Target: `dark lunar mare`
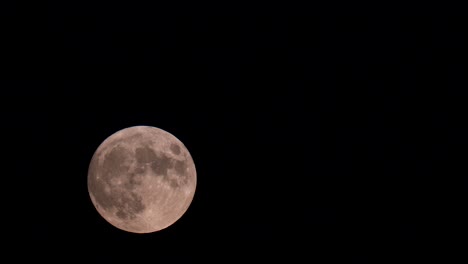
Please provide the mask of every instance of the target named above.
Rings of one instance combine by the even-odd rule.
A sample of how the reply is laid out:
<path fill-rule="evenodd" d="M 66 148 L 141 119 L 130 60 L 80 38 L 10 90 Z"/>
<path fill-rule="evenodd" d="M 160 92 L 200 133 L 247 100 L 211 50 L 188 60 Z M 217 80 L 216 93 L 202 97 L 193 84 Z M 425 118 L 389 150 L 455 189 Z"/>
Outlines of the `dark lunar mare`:
<path fill-rule="evenodd" d="M 142 147 L 140 147 L 136 148 L 135 153 L 135 157 L 138 163 L 149 163 L 155 160 L 156 158 L 156 154 L 153 149 L 150 148 L 146 146 Z"/>
<path fill-rule="evenodd" d="M 171 144 L 170 149 L 175 155 L 179 155 L 181 151 L 180 148 L 180 146 L 176 144 Z"/>
<path fill-rule="evenodd" d="M 137 148 L 136 154 L 137 152 L 138 154 L 137 160 L 139 163 L 143 161 L 149 162 L 152 170 L 155 176 L 160 177 L 164 177 L 168 182 L 171 187 L 175 188 L 187 183 L 187 178 L 185 173 L 187 166 L 187 162 L 178 160 L 175 159 L 162 153 L 156 153 L 152 150 L 146 147 L 142 148 Z M 176 179 L 167 177 L 168 171 L 170 169 L 174 169 L 178 176 Z M 180 147 L 173 144 L 173 146 L 177 146 L 180 152 Z"/>
<path fill-rule="evenodd" d="M 141 146 L 135 149 L 135 156 L 137 165 L 133 172 L 130 173 L 130 180 L 127 187 L 129 188 L 133 188 L 133 184 L 136 183 L 135 179 L 137 175 L 143 172 L 145 167 L 149 165 L 155 176 L 159 177 L 163 177 L 168 182 L 171 187 L 176 188 L 182 185 L 187 183 L 187 177 L 185 176 L 185 172 L 188 164 L 184 161 L 177 160 L 161 152 L 157 153 L 151 148 L 145 145 L 141 145 Z M 169 168 L 170 169 L 174 169 L 179 177 L 176 178 L 167 178 Z M 170 147 L 171 151 L 180 154 L 181 151 L 179 146 L 173 143 Z"/>

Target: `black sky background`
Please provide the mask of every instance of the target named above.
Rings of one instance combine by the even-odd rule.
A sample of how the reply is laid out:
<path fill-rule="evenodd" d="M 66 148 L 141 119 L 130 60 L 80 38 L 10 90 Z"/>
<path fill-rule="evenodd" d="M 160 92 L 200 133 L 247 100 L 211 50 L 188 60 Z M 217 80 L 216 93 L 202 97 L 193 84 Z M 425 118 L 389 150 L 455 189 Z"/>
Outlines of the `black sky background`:
<path fill-rule="evenodd" d="M 466 47 L 466 34 L 459 16 L 433 15 L 350 14 L 345 12 L 320 14 L 256 13 L 199 13 L 188 8 L 169 13 L 150 5 L 101 5 L 49 3 L 40 20 L 29 19 L 13 4 L 1 17 L 10 22 L 7 32 L 11 43 L 4 56 L 6 67 L 2 79 L 2 117 L 8 150 L 14 161 L 6 163 L 14 176 L 13 185 L 4 187 L 12 208 L 4 210 L 12 222 L 13 243 L 23 250 L 19 256 L 43 260 L 85 260 L 90 263 L 113 263 L 120 262 L 181 263 L 285 260 L 289 263 L 414 263 L 422 260 L 453 257 L 463 249 L 464 219 L 467 179 L 456 166 L 463 159 L 453 151 L 466 145 L 464 120 L 461 115 L 466 93 L 466 56 L 458 51 Z M 118 230 L 106 222 L 93 207 L 87 191 L 87 169 L 93 153 L 102 141 L 117 130 L 134 125 L 157 126 L 177 136 L 188 148 L 195 162 L 198 178 L 196 195 L 186 214 L 171 227 L 153 234 L 137 235 Z M 448 252 L 441 245 L 451 245 Z"/>

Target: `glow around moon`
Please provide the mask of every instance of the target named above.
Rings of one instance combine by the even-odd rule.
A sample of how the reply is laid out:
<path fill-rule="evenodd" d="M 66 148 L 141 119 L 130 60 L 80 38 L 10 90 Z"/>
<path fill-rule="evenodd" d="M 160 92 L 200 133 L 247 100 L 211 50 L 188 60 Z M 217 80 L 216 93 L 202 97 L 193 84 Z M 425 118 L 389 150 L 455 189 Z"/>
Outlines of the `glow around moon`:
<path fill-rule="evenodd" d="M 88 189 L 91 200 L 99 214 L 112 225 L 125 231 L 137 233 L 150 233 L 166 228 L 175 223 L 186 211 L 192 202 L 196 187 L 196 172 L 193 160 L 189 152 L 182 142 L 170 133 L 155 127 L 145 126 L 135 126 L 120 130 L 105 139 L 95 152 L 90 163 L 88 173 Z"/>

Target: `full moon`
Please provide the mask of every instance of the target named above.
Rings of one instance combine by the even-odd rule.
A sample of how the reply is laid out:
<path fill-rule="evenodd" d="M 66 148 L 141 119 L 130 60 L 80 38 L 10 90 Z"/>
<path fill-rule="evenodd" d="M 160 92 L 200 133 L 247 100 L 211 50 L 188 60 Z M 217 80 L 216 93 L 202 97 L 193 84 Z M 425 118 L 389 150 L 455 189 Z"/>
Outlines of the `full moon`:
<path fill-rule="evenodd" d="M 184 144 L 172 134 L 156 127 L 148 126 L 133 126 L 118 131 L 108 137 L 99 145 L 90 162 L 88 172 L 88 190 L 92 203 L 100 215 L 109 223 L 122 230 L 135 233 L 149 233 L 161 230 L 174 224 L 188 209 L 193 199 L 196 187 L 196 171 L 193 159 Z"/>

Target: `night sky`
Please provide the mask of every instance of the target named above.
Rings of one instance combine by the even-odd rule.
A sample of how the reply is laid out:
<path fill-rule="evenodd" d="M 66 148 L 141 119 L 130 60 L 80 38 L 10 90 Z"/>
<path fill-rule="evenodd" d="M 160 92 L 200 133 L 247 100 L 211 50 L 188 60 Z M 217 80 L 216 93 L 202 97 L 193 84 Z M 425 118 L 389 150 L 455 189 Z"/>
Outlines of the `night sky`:
<path fill-rule="evenodd" d="M 452 147 L 466 146 L 464 119 L 452 113 L 460 113 L 466 94 L 466 56 L 458 52 L 467 46 L 466 30 L 457 16 L 414 14 L 397 15 L 338 12 L 285 12 L 268 10 L 239 13 L 228 8 L 216 14 L 201 7 L 170 8 L 140 4 L 76 4 L 60 1 L 48 4 L 39 19 L 26 19 L 35 9 L 23 12 L 12 3 L 1 15 L 14 25 L 7 30 L 10 42 L 4 60 L 8 66 L 2 76 L 2 125 L 8 136 L 5 143 L 13 160 L 7 163 L 13 174 L 13 185 L 4 188 L 12 208 L 4 208 L 13 224 L 8 226 L 22 253 L 16 256 L 38 260 L 83 261 L 94 263 L 200 263 L 207 260 L 216 263 L 262 263 L 282 259 L 289 263 L 411 263 L 455 255 L 462 246 L 454 241 L 467 233 L 461 226 L 468 181 L 454 165 L 463 160 L 452 151 Z M 162 231 L 145 235 L 128 233 L 111 226 L 95 210 L 87 191 L 87 169 L 93 153 L 102 141 L 116 131 L 133 125 L 147 125 L 161 128 L 178 137 L 190 151 L 197 169 L 197 188 L 192 204 L 184 216 L 172 226 Z M 453 246 L 449 255 L 436 246 L 443 241 Z"/>

